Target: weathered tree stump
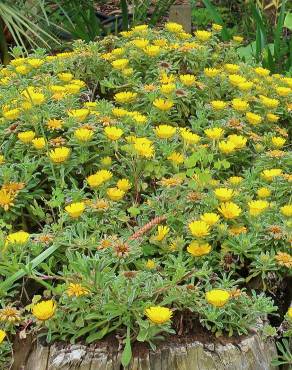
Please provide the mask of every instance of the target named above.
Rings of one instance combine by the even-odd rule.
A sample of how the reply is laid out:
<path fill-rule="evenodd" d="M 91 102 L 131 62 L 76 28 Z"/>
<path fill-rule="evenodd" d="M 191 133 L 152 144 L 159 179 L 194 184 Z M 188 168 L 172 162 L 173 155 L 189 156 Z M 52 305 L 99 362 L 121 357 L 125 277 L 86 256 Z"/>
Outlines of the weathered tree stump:
<path fill-rule="evenodd" d="M 130 364 L 126 369 L 131 370 L 248 370 L 275 370 L 278 368 L 271 365 L 271 360 L 277 355 L 275 344 L 272 340 L 263 341 L 256 333 L 239 341 L 235 344 L 229 343 L 225 345 L 217 343 L 204 344 L 198 341 L 179 343 L 162 343 L 155 352 L 144 347 L 133 351 L 133 358 Z M 106 342 L 99 342 L 98 344 L 89 346 L 81 345 L 53 345 L 49 347 L 45 347 L 37 343 L 29 354 L 23 358 L 24 363 L 18 367 L 18 370 L 103 370 L 119 370 L 123 368 L 121 364 L 121 352 L 117 348 L 109 347 Z"/>
<path fill-rule="evenodd" d="M 169 12 L 169 21 L 181 24 L 186 32 L 191 33 L 192 27 L 192 18 L 191 14 L 192 10 L 191 5 L 189 0 L 186 0 L 180 4 L 175 4 L 170 7 Z"/>

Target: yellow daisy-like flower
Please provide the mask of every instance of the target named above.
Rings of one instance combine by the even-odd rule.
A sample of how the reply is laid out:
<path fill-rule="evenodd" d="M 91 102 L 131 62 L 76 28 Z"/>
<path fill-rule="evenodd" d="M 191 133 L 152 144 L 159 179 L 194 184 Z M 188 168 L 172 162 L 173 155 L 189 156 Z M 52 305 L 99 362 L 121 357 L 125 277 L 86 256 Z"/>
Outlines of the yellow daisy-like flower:
<path fill-rule="evenodd" d="M 165 95 L 170 94 L 175 90 L 176 86 L 174 83 L 171 83 L 167 84 L 162 84 L 162 86 L 160 88 L 161 93 L 165 94 L 167 94 Z"/>
<path fill-rule="evenodd" d="M 266 117 L 268 121 L 274 123 L 278 121 L 280 117 L 272 113 L 267 113 Z"/>
<path fill-rule="evenodd" d="M 122 190 L 117 187 L 107 188 L 107 194 L 110 199 L 114 201 L 118 201 L 122 199 L 124 197 L 125 193 L 126 192 Z"/>
<path fill-rule="evenodd" d="M 286 139 L 282 137 L 279 137 L 275 136 L 271 138 L 272 145 L 277 148 L 282 148 L 284 145 L 286 141 Z"/>
<path fill-rule="evenodd" d="M 18 244 L 23 245 L 27 243 L 30 237 L 30 234 L 22 230 L 17 232 L 9 234 L 6 238 L 5 243 L 5 245 L 14 244 Z"/>
<path fill-rule="evenodd" d="M 270 72 L 270 70 L 260 67 L 258 67 L 254 69 L 255 73 L 260 76 L 262 77 L 266 77 L 269 76 Z"/>
<path fill-rule="evenodd" d="M 245 111 L 249 109 L 249 103 L 247 101 L 237 98 L 236 98 L 232 100 L 232 106 L 235 110 L 240 111 Z"/>
<path fill-rule="evenodd" d="M 291 94 L 291 90 L 292 92 L 291 88 L 287 87 L 278 87 L 277 86 L 276 91 L 279 96 L 285 97 Z"/>
<path fill-rule="evenodd" d="M 111 179 L 113 175 L 110 171 L 106 170 L 99 170 L 94 174 L 87 177 L 87 181 L 90 187 L 92 188 L 96 188 L 105 182 Z"/>
<path fill-rule="evenodd" d="M 144 49 L 148 44 L 149 46 L 149 40 L 142 38 L 138 38 L 131 41 L 132 46 L 133 45 L 140 49 Z"/>
<path fill-rule="evenodd" d="M 194 75 L 188 74 L 184 74 L 186 75 L 181 75 L 179 76 L 180 80 L 181 81 L 183 85 L 188 86 L 192 86 L 194 85 L 196 81 L 196 77 Z"/>
<path fill-rule="evenodd" d="M 77 297 L 83 296 L 88 294 L 89 293 L 88 289 L 84 288 L 81 284 L 74 283 L 70 283 L 66 291 L 67 295 L 70 297 L 74 296 Z"/>
<path fill-rule="evenodd" d="M 145 314 L 147 317 L 153 324 L 160 325 L 170 321 L 172 316 L 172 312 L 169 308 L 158 306 L 154 306 L 150 307 L 145 310 Z"/>
<path fill-rule="evenodd" d="M 26 144 L 31 143 L 35 136 L 35 132 L 31 131 L 26 131 L 18 133 L 18 139 L 22 142 Z"/>
<path fill-rule="evenodd" d="M 271 194 L 271 193 L 270 189 L 266 188 L 267 187 L 263 187 L 259 189 L 258 188 L 257 194 L 259 198 L 265 198 L 270 196 Z"/>
<path fill-rule="evenodd" d="M 1 189 L 0 192 L 0 207 L 1 207 L 5 210 L 3 211 L 8 211 L 10 207 L 14 205 L 14 203 L 13 202 L 15 197 L 11 192 L 6 190 L 7 189 Z"/>
<path fill-rule="evenodd" d="M 233 219 L 239 217 L 242 211 L 240 207 L 236 204 L 232 202 L 225 202 L 227 203 L 222 203 L 218 209 L 218 211 L 222 214 L 224 218 L 229 219 Z"/>
<path fill-rule="evenodd" d="M 224 110 L 222 109 L 226 108 L 227 104 L 226 102 L 218 100 L 213 100 L 215 101 L 211 101 L 211 105 L 214 110 Z"/>
<path fill-rule="evenodd" d="M 93 137 L 94 134 L 93 131 L 87 128 L 80 128 L 76 130 L 75 129 L 74 135 L 77 140 L 81 142 L 86 142 L 90 141 Z"/>
<path fill-rule="evenodd" d="M 147 46 L 146 46 L 143 50 L 146 55 L 150 57 L 155 57 L 160 54 L 161 50 L 161 47 L 159 46 L 153 45 L 149 45 Z"/>
<path fill-rule="evenodd" d="M 292 320 L 292 307 L 290 307 L 287 312 L 287 316 L 290 317 L 288 318 Z"/>
<path fill-rule="evenodd" d="M 194 221 L 190 223 L 189 224 L 188 226 L 193 236 L 200 238 L 202 238 L 210 234 L 210 226 L 204 221 Z"/>
<path fill-rule="evenodd" d="M 237 64 L 233 64 L 227 63 L 229 64 L 225 64 L 224 67 L 227 72 L 233 74 L 237 73 L 240 69 L 240 66 L 236 65 Z"/>
<path fill-rule="evenodd" d="M 236 74 L 233 74 L 229 75 L 229 82 L 234 86 L 239 86 L 241 84 L 246 82 L 246 78 L 240 75 Z"/>
<path fill-rule="evenodd" d="M 180 24 L 173 22 L 169 22 L 165 24 L 165 29 L 170 32 L 176 33 L 180 33 L 183 32 L 183 26 Z"/>
<path fill-rule="evenodd" d="M 152 259 L 148 259 L 146 263 L 145 262 L 145 266 L 146 268 L 151 270 L 156 268 L 156 266 L 157 266 L 155 261 Z"/>
<path fill-rule="evenodd" d="M 72 73 L 68 72 L 64 72 L 62 73 L 58 73 L 57 76 L 59 79 L 60 80 L 64 82 L 70 82 L 74 77 Z"/>
<path fill-rule="evenodd" d="M 205 68 L 204 71 L 205 76 L 208 77 L 212 78 L 218 76 L 220 72 L 220 69 L 212 68 Z"/>
<path fill-rule="evenodd" d="M 212 29 L 213 31 L 220 32 L 223 28 L 223 26 L 219 24 L 213 23 L 212 25 Z"/>
<path fill-rule="evenodd" d="M 113 126 L 107 126 L 106 128 L 105 126 L 104 132 L 108 139 L 115 141 L 119 139 L 123 134 L 123 130 L 120 128 Z"/>
<path fill-rule="evenodd" d="M 66 161 L 69 157 L 70 155 L 70 149 L 66 147 L 63 147 L 61 146 L 50 151 L 49 153 L 49 157 L 53 163 L 62 163 Z"/>
<path fill-rule="evenodd" d="M 263 170 L 261 174 L 262 177 L 268 181 L 272 181 L 274 178 L 282 175 L 282 170 L 280 169 L 272 169 L 268 170 Z"/>
<path fill-rule="evenodd" d="M 61 129 L 63 125 L 63 121 L 62 120 L 54 119 L 50 119 L 49 121 L 48 119 L 47 125 L 48 129 L 54 131 L 52 130 L 57 130 Z"/>
<path fill-rule="evenodd" d="M 187 251 L 192 255 L 195 257 L 200 257 L 209 254 L 211 250 L 211 245 L 207 243 L 200 243 L 196 241 L 192 241 L 188 247 L 187 246 Z"/>
<path fill-rule="evenodd" d="M 0 329 L 0 345 L 2 343 L 6 336 L 6 332 L 4 330 Z"/>
<path fill-rule="evenodd" d="M 130 112 L 125 109 L 121 108 L 113 108 L 112 110 L 112 114 L 115 116 L 120 118 L 123 117 L 127 116 L 129 113 Z"/>
<path fill-rule="evenodd" d="M 30 58 L 32 59 L 28 59 L 27 62 L 31 67 L 35 68 L 39 68 L 44 62 L 44 60 L 36 58 Z"/>
<path fill-rule="evenodd" d="M 45 321 L 49 319 L 55 314 L 56 308 L 56 303 L 52 300 L 48 300 L 46 301 L 42 301 L 36 304 L 32 307 L 32 313 L 38 320 Z"/>
<path fill-rule="evenodd" d="M 200 136 L 194 133 L 193 134 L 190 130 L 183 128 L 180 131 L 181 136 L 186 143 L 189 144 L 197 144 L 200 140 L 201 139 Z"/>
<path fill-rule="evenodd" d="M 260 99 L 262 104 L 266 107 L 270 109 L 272 109 L 277 108 L 280 102 L 279 101 L 279 100 L 266 97 L 267 96 L 260 95 Z"/>
<path fill-rule="evenodd" d="M 13 323 L 11 324 L 21 321 L 20 313 L 16 308 L 9 306 L 7 306 L 0 310 L 0 321 L 2 322 Z"/>
<path fill-rule="evenodd" d="M 282 206 L 280 209 L 281 213 L 285 216 L 287 217 L 291 217 L 292 215 L 292 205 L 290 204 L 289 204 Z"/>
<path fill-rule="evenodd" d="M 228 180 L 229 183 L 233 185 L 239 185 L 243 180 L 243 178 L 239 176 L 231 176 Z"/>
<path fill-rule="evenodd" d="M 156 135 L 161 139 L 166 139 L 170 138 L 174 136 L 176 132 L 176 128 L 169 125 L 158 125 L 154 130 Z"/>
<path fill-rule="evenodd" d="M 214 128 L 209 128 L 204 130 L 204 132 L 208 138 L 213 139 L 211 140 L 216 140 L 220 139 L 223 135 L 224 134 L 224 130 L 222 128 L 218 127 L 212 127 Z"/>
<path fill-rule="evenodd" d="M 122 179 L 118 180 L 117 184 L 117 188 L 125 192 L 126 192 L 131 189 L 132 186 L 129 180 L 124 178 L 125 179 Z"/>
<path fill-rule="evenodd" d="M 161 98 L 158 98 L 153 101 L 153 105 L 160 110 L 164 111 L 168 111 L 173 107 L 174 103 L 172 101 Z"/>
<path fill-rule="evenodd" d="M 170 228 L 166 226 L 163 226 L 159 225 L 158 227 L 158 231 L 156 237 L 155 235 L 155 240 L 158 241 L 162 241 L 166 236 L 169 233 L 170 229 Z"/>
<path fill-rule="evenodd" d="M 275 259 L 280 266 L 283 266 L 288 268 L 292 268 L 292 256 L 290 254 L 282 252 L 277 252 Z"/>
<path fill-rule="evenodd" d="M 74 202 L 76 203 L 71 203 L 71 204 L 65 207 L 65 211 L 69 214 L 69 216 L 73 218 L 77 218 L 81 216 L 84 213 L 85 209 L 85 203 L 83 202 Z"/>
<path fill-rule="evenodd" d="M 218 188 L 214 190 L 214 195 L 215 193 L 216 198 L 222 202 L 226 202 L 230 200 L 234 195 L 234 191 L 232 189 L 224 188 Z"/>
<path fill-rule="evenodd" d="M 236 149 L 236 147 L 234 143 L 228 140 L 229 141 L 220 141 L 218 145 L 219 151 L 225 154 L 229 154 L 233 153 Z"/>
<path fill-rule="evenodd" d="M 121 104 L 125 103 L 129 103 L 135 100 L 137 96 L 137 93 L 130 92 L 128 91 L 124 91 L 126 92 L 122 92 L 115 94 L 114 98 L 116 102 Z"/>
<path fill-rule="evenodd" d="M 228 136 L 228 141 L 233 143 L 234 144 L 236 149 L 241 149 L 245 147 L 247 142 L 247 138 L 244 137 L 240 135 L 233 134 Z"/>
<path fill-rule="evenodd" d="M 248 202 L 249 209 L 249 213 L 253 216 L 257 216 L 259 215 L 265 210 L 269 207 L 269 203 L 267 201 L 263 200 L 255 200 Z"/>
<path fill-rule="evenodd" d="M 154 153 L 154 149 L 153 144 L 149 139 L 145 138 L 136 138 L 134 141 L 134 148 L 137 153 L 141 156 L 146 158 L 150 158 L 153 157 Z"/>
<path fill-rule="evenodd" d="M 232 40 L 237 43 L 240 43 L 245 39 L 241 36 L 236 35 L 232 37 Z"/>
<path fill-rule="evenodd" d="M 241 83 L 236 87 L 238 87 L 240 91 L 247 91 L 251 90 L 254 84 L 252 83 L 254 82 L 248 81 Z"/>
<path fill-rule="evenodd" d="M 211 38 L 212 34 L 211 32 L 203 30 L 197 30 L 195 33 L 196 38 L 201 41 L 204 42 L 208 41 Z"/>
<path fill-rule="evenodd" d="M 206 291 L 205 297 L 208 303 L 216 307 L 223 307 L 229 300 L 231 296 L 230 293 L 225 290 L 219 289 L 213 289 L 207 292 Z"/>
<path fill-rule="evenodd" d="M 257 125 L 261 123 L 262 121 L 262 117 L 259 115 L 251 112 L 247 112 L 246 114 L 246 118 L 249 123 L 253 125 Z"/>
<path fill-rule="evenodd" d="M 212 213 L 213 212 L 209 213 L 204 213 L 204 214 L 200 216 L 200 219 L 210 226 L 212 226 L 218 222 L 219 221 L 219 217 L 216 213 Z"/>
<path fill-rule="evenodd" d="M 82 109 L 73 109 L 69 111 L 68 112 L 69 117 L 73 117 L 74 118 L 80 122 L 83 122 L 88 116 L 90 112 L 90 110 L 85 108 L 80 108 Z"/>
<path fill-rule="evenodd" d="M 127 59 L 117 59 L 111 63 L 113 67 L 114 68 L 118 70 L 122 70 L 126 68 L 128 66 L 129 62 L 129 60 Z"/>
<path fill-rule="evenodd" d="M 183 154 L 176 152 L 174 152 L 170 154 L 167 158 L 167 159 L 171 161 L 175 164 L 178 165 L 184 162 L 184 158 Z"/>
<path fill-rule="evenodd" d="M 0 153 L 0 165 L 5 163 L 5 159 L 4 155 L 1 155 Z"/>
<path fill-rule="evenodd" d="M 46 141 L 45 138 L 41 137 L 40 138 L 36 138 L 32 140 L 32 143 L 35 149 L 39 150 L 44 149 L 46 145 Z"/>

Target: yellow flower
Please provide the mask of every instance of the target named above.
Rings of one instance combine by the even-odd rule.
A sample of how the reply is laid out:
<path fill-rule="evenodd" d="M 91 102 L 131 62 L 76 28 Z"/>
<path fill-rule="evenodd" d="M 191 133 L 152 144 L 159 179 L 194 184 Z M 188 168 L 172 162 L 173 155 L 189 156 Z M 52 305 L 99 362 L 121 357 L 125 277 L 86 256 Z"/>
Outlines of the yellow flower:
<path fill-rule="evenodd" d="M 292 256 L 290 254 L 282 252 L 277 252 L 276 256 L 275 257 L 276 260 L 279 265 L 282 266 L 289 268 L 292 268 Z"/>
<path fill-rule="evenodd" d="M 92 130 L 85 128 L 80 128 L 76 130 L 75 129 L 74 135 L 76 139 L 82 142 L 87 142 L 91 140 L 94 134 Z"/>
<path fill-rule="evenodd" d="M 204 42 L 209 40 L 211 38 L 212 34 L 211 32 L 203 30 L 197 30 L 195 33 L 196 38 L 199 40 Z"/>
<path fill-rule="evenodd" d="M 195 144 L 199 142 L 200 140 L 200 136 L 194 133 L 193 133 L 187 129 L 183 128 L 180 131 L 181 136 L 186 143 L 191 144 Z"/>
<path fill-rule="evenodd" d="M 70 149 L 66 147 L 61 146 L 50 151 L 49 154 L 49 158 L 55 163 L 62 163 L 66 161 L 69 158 L 70 154 Z"/>
<path fill-rule="evenodd" d="M 252 89 L 253 85 L 253 82 L 247 81 L 242 83 L 241 83 L 236 87 L 240 88 L 238 89 L 242 91 L 247 91 Z"/>
<path fill-rule="evenodd" d="M 246 78 L 240 75 L 236 74 L 232 74 L 230 75 L 229 76 L 229 80 L 231 84 L 235 86 L 239 86 L 241 84 L 246 82 Z"/>
<path fill-rule="evenodd" d="M 107 194 L 110 199 L 114 201 L 118 201 L 122 199 L 124 197 L 125 193 L 124 191 L 116 187 L 112 187 L 107 189 Z"/>
<path fill-rule="evenodd" d="M 45 138 L 41 137 L 40 138 L 36 138 L 32 140 L 32 143 L 35 149 L 40 150 L 44 148 L 45 148 L 46 144 Z"/>
<path fill-rule="evenodd" d="M 176 132 L 176 128 L 169 125 L 158 125 L 154 130 L 157 136 L 161 139 L 166 139 L 170 138 L 174 136 Z"/>
<path fill-rule="evenodd" d="M 210 229 L 209 225 L 204 221 L 194 221 L 190 223 L 189 224 L 188 226 L 193 236 L 200 238 L 204 237 L 208 235 L 209 235 Z"/>
<path fill-rule="evenodd" d="M 242 212 L 240 207 L 236 204 L 232 202 L 225 202 L 227 203 L 222 203 L 218 209 L 219 212 L 227 219 L 233 219 L 238 217 L 241 213 Z"/>
<path fill-rule="evenodd" d="M 113 67 L 114 68 L 118 70 L 122 70 L 126 68 L 128 66 L 129 62 L 129 60 L 127 59 L 118 59 L 116 60 L 111 63 Z"/>
<path fill-rule="evenodd" d="M 238 65 L 234 64 L 225 64 L 224 67 L 228 73 L 232 73 L 233 74 L 239 71 L 240 69 L 240 67 Z"/>
<path fill-rule="evenodd" d="M 222 29 L 223 28 L 222 25 L 214 23 L 212 25 L 212 30 L 217 31 L 215 32 L 220 32 Z"/>
<path fill-rule="evenodd" d="M 72 83 L 65 85 L 65 88 L 68 93 L 72 94 L 76 94 L 80 91 L 81 87 L 82 86 L 75 84 Z"/>
<path fill-rule="evenodd" d="M 179 33 L 183 32 L 183 28 L 182 25 L 174 22 L 169 22 L 165 24 L 165 28 L 167 31 L 175 33 Z"/>
<path fill-rule="evenodd" d="M 138 124 L 143 124 L 147 122 L 147 116 L 140 114 L 142 113 L 137 112 L 133 112 L 131 116 L 134 121 Z"/>
<path fill-rule="evenodd" d="M 157 40 L 153 40 L 153 44 L 157 46 L 163 47 L 167 46 L 167 40 L 163 39 L 155 39 Z"/>
<path fill-rule="evenodd" d="M 171 161 L 177 165 L 178 165 L 184 162 L 184 158 L 183 154 L 176 152 L 174 152 L 170 154 L 167 158 L 167 159 Z"/>
<path fill-rule="evenodd" d="M 34 91 L 34 88 L 28 87 L 27 89 L 23 91 L 22 95 L 30 102 L 34 105 L 40 105 L 45 101 L 45 97 L 43 93 L 37 92 Z"/>
<path fill-rule="evenodd" d="M 30 70 L 29 66 L 24 65 L 20 65 L 16 67 L 15 70 L 18 73 L 23 75 L 27 74 Z"/>
<path fill-rule="evenodd" d="M 6 336 L 6 332 L 4 330 L 0 329 L 0 345 L 2 343 Z"/>
<path fill-rule="evenodd" d="M 274 123 L 278 121 L 280 117 L 272 113 L 268 113 L 266 116 L 268 121 Z"/>
<path fill-rule="evenodd" d="M 273 109 L 273 108 L 277 108 L 277 107 L 279 104 L 279 100 L 266 97 L 267 96 L 260 95 L 260 99 L 263 105 L 268 108 Z"/>
<path fill-rule="evenodd" d="M 271 140 L 274 147 L 278 148 L 282 148 L 284 145 L 286 141 L 286 139 L 282 137 L 278 137 L 274 136 Z"/>
<path fill-rule="evenodd" d="M 287 316 L 290 317 L 288 318 L 292 320 L 292 307 L 290 307 L 287 312 Z"/>
<path fill-rule="evenodd" d="M 54 314 L 56 310 L 56 303 L 52 300 L 49 300 L 45 301 L 41 301 L 33 306 L 32 309 L 32 314 L 39 320 L 44 321 L 50 319 Z"/>
<path fill-rule="evenodd" d="M 30 234 L 24 231 L 17 231 L 19 232 L 12 233 L 7 236 L 5 241 L 5 245 L 14 244 L 18 244 L 23 245 L 27 243 L 30 237 Z"/>
<path fill-rule="evenodd" d="M 247 228 L 244 226 L 234 226 L 229 228 L 229 233 L 233 236 L 243 234 L 247 232 Z"/>
<path fill-rule="evenodd" d="M 69 82 L 74 78 L 73 74 L 72 74 L 68 72 L 65 72 L 57 74 L 58 78 L 62 81 L 65 82 Z"/>
<path fill-rule="evenodd" d="M 187 251 L 195 257 L 200 257 L 209 254 L 211 250 L 211 245 L 207 243 L 199 243 L 196 241 L 192 241 L 188 247 L 187 246 Z"/>
<path fill-rule="evenodd" d="M 125 48 L 117 48 L 113 49 L 111 53 L 115 56 L 120 56 L 124 54 L 125 52 Z"/>
<path fill-rule="evenodd" d="M 229 154 L 234 152 L 236 149 L 236 147 L 234 143 L 230 141 L 220 141 L 218 145 L 219 151 L 225 154 Z"/>
<path fill-rule="evenodd" d="M 170 229 L 170 228 L 166 226 L 163 226 L 159 225 L 158 227 L 158 231 L 156 237 L 155 235 L 155 240 L 158 241 L 162 241 L 166 236 L 169 233 Z"/>
<path fill-rule="evenodd" d="M 73 117 L 74 118 L 80 122 L 83 122 L 88 116 L 90 112 L 89 109 L 82 108 L 80 109 L 73 109 L 69 111 L 68 112 L 69 117 Z"/>
<path fill-rule="evenodd" d="M 258 67 L 254 69 L 255 73 L 260 76 L 263 77 L 265 77 L 269 75 L 270 74 L 270 70 L 260 67 Z"/>
<path fill-rule="evenodd" d="M 247 112 L 246 115 L 246 117 L 249 123 L 253 125 L 256 125 L 261 123 L 262 122 L 262 118 L 261 116 L 251 112 Z"/>
<path fill-rule="evenodd" d="M 129 112 L 125 109 L 121 108 L 113 108 L 112 110 L 112 114 L 115 116 L 121 118 L 119 117 L 124 117 L 128 115 Z"/>
<path fill-rule="evenodd" d="M 161 93 L 165 94 L 169 94 L 173 92 L 175 90 L 176 86 L 175 84 L 171 83 L 167 84 L 163 84 L 160 88 Z"/>
<path fill-rule="evenodd" d="M 232 106 L 235 110 L 240 111 L 245 111 L 249 109 L 249 104 L 248 102 L 238 98 L 236 98 L 232 100 Z"/>
<path fill-rule="evenodd" d="M 115 141 L 119 139 L 123 134 L 123 130 L 117 127 L 113 126 L 107 126 L 104 130 L 105 134 L 110 140 Z"/>
<path fill-rule="evenodd" d="M 245 39 L 241 36 L 236 35 L 232 37 L 233 41 L 238 42 L 236 43 L 240 43 Z"/>
<path fill-rule="evenodd" d="M 62 120 L 54 119 L 50 119 L 49 121 L 48 119 L 47 126 L 49 130 L 57 130 L 61 129 L 63 125 L 63 121 Z"/>
<path fill-rule="evenodd" d="M 110 171 L 106 170 L 99 170 L 94 174 L 87 177 L 87 181 L 89 185 L 91 188 L 95 188 L 99 186 L 105 182 L 111 179 L 113 175 L 112 174 Z"/>
<path fill-rule="evenodd" d="M 222 202 L 226 202 L 230 200 L 233 196 L 234 195 L 234 191 L 232 189 L 224 188 L 218 188 L 214 190 L 215 195 L 217 199 L 218 199 Z"/>
<path fill-rule="evenodd" d="M 35 132 L 31 131 L 25 131 L 23 132 L 18 133 L 18 139 L 22 142 L 26 144 L 31 143 L 35 136 Z"/>
<path fill-rule="evenodd" d="M 233 134 L 228 136 L 228 141 L 233 143 L 234 144 L 236 149 L 240 149 L 245 147 L 246 145 L 247 139 L 244 137 L 240 135 Z"/>
<path fill-rule="evenodd" d="M 154 57 L 160 54 L 161 50 L 161 47 L 160 46 L 150 45 L 148 46 L 146 46 L 143 50 L 147 56 L 152 57 Z"/>
<path fill-rule="evenodd" d="M 228 180 L 230 184 L 235 185 L 239 185 L 243 180 L 243 178 L 239 176 L 231 176 Z"/>
<path fill-rule="evenodd" d="M 140 25 L 138 25 L 132 28 L 131 31 L 135 33 L 135 32 L 140 33 L 145 33 L 148 29 L 148 25 L 144 24 Z"/>
<path fill-rule="evenodd" d="M 142 38 L 138 38 L 133 40 L 132 39 L 131 44 L 132 44 L 138 48 L 143 49 L 149 44 L 149 40 Z"/>
<path fill-rule="evenodd" d="M 16 108 L 15 109 L 7 110 L 3 111 L 3 117 L 4 117 L 9 120 L 15 120 L 19 117 L 21 112 L 20 109 Z"/>
<path fill-rule="evenodd" d="M 215 140 L 219 139 L 223 136 L 224 132 L 224 130 L 222 128 L 218 127 L 212 127 L 214 128 L 209 128 L 204 130 L 204 132 L 208 138 Z"/>
<path fill-rule="evenodd" d="M 270 196 L 271 195 L 271 191 L 267 188 L 265 187 L 261 187 L 263 188 L 258 189 L 257 194 L 259 198 L 265 198 Z"/>
<path fill-rule="evenodd" d="M 134 141 L 134 148 L 137 153 L 141 156 L 146 158 L 150 158 L 153 157 L 154 153 L 153 143 L 148 139 L 146 138 L 136 138 Z"/>
<path fill-rule="evenodd" d="M 289 204 L 282 206 L 280 209 L 281 213 L 285 216 L 287 217 L 291 217 L 292 215 L 292 205 L 290 204 Z"/>
<path fill-rule="evenodd" d="M 85 108 L 91 110 L 89 111 L 94 111 L 96 114 L 97 102 L 88 101 L 90 102 L 85 102 L 84 105 Z"/>
<path fill-rule="evenodd" d="M 153 306 L 151 307 L 150 307 L 145 310 L 145 314 L 150 321 L 154 324 L 159 325 L 163 324 L 171 320 L 172 315 L 172 311 L 168 308 L 159 306 Z"/>
<path fill-rule="evenodd" d="M 67 295 L 71 297 L 72 296 L 79 297 L 85 295 L 87 295 L 89 293 L 88 289 L 84 288 L 81 284 L 71 283 L 70 283 L 67 289 Z"/>
<path fill-rule="evenodd" d="M 216 77 L 220 72 L 220 70 L 215 68 L 204 68 L 204 73 L 206 77 Z"/>
<path fill-rule="evenodd" d="M 158 98 L 153 101 L 153 105 L 157 108 L 163 111 L 167 111 L 171 109 L 173 107 L 174 103 L 172 101 L 160 98 Z"/>
<path fill-rule="evenodd" d="M 261 176 L 262 174 L 262 177 L 268 181 L 272 181 L 274 178 L 282 175 L 282 170 L 280 169 L 269 169 L 271 170 L 266 170 L 262 171 Z"/>
<path fill-rule="evenodd" d="M 117 184 L 117 188 L 125 192 L 126 192 L 131 189 L 132 186 L 129 180 L 124 178 L 125 179 L 122 179 L 118 180 Z"/>
<path fill-rule="evenodd" d="M 173 74 L 167 75 L 164 71 L 162 74 L 161 72 L 160 79 L 160 83 L 165 84 L 173 83 L 175 80 L 175 76 Z"/>
<path fill-rule="evenodd" d="M 196 77 L 194 75 L 188 74 L 184 74 L 186 75 L 181 75 L 179 76 L 180 80 L 181 81 L 183 85 L 187 86 L 191 86 L 194 85 L 195 81 L 196 81 Z"/>
<path fill-rule="evenodd" d="M 287 96 L 291 93 L 291 88 L 287 87 L 277 87 L 276 90 L 277 94 L 280 96 L 286 97 Z"/>
<path fill-rule="evenodd" d="M 146 263 L 145 262 L 145 267 L 148 269 L 154 269 L 156 268 L 156 264 L 154 260 L 152 259 L 148 259 Z"/>
<path fill-rule="evenodd" d="M 28 59 L 27 62 L 31 67 L 36 68 L 40 67 L 44 62 L 44 60 L 35 58 L 31 58 L 33 59 Z"/>
<path fill-rule="evenodd" d="M 215 101 L 211 101 L 211 105 L 214 110 L 223 110 L 227 105 L 227 103 L 223 101 L 217 100 L 213 100 Z"/>
<path fill-rule="evenodd" d="M 0 165 L 5 163 L 5 157 L 4 156 L 0 154 Z"/>
<path fill-rule="evenodd" d="M 219 221 L 219 216 L 215 213 L 204 213 L 204 214 L 200 216 L 200 219 L 210 226 L 213 226 L 215 224 Z"/>
<path fill-rule="evenodd" d="M 124 103 L 129 103 L 135 100 L 137 96 L 137 93 L 130 92 L 128 91 L 124 91 L 126 92 L 122 92 L 115 94 L 114 98 L 116 102 L 121 104 Z"/>
<path fill-rule="evenodd" d="M 230 293 L 225 290 L 219 289 L 213 289 L 207 292 L 206 291 L 205 297 L 208 303 L 216 307 L 222 307 L 229 301 L 230 297 Z"/>
<path fill-rule="evenodd" d="M 76 218 L 80 217 L 83 213 L 85 209 L 85 203 L 83 202 L 74 202 L 76 203 L 71 203 L 71 204 L 65 207 L 65 211 L 71 216 L 69 217 Z"/>
<path fill-rule="evenodd" d="M 10 192 L 5 189 L 1 189 L 0 192 L 0 207 L 1 207 L 5 210 L 3 211 L 8 211 L 10 207 L 14 205 L 13 200 L 14 202 L 14 195 Z"/>
<path fill-rule="evenodd" d="M 248 202 L 249 209 L 249 213 L 253 216 L 257 216 L 261 214 L 265 209 L 269 207 L 269 203 L 267 201 L 263 200 L 255 200 Z"/>

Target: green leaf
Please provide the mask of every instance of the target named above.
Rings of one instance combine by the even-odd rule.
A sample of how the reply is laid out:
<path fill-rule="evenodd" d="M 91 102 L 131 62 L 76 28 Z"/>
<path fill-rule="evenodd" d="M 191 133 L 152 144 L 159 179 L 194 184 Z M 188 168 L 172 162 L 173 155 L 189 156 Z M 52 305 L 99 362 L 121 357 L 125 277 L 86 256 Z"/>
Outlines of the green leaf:
<path fill-rule="evenodd" d="M 214 21 L 224 27 L 223 28 L 221 32 L 221 33 L 223 40 L 226 41 L 230 39 L 231 37 L 228 31 L 220 14 L 214 5 L 208 0 L 202 0 L 202 1 L 209 12 Z"/>
<path fill-rule="evenodd" d="M 108 332 L 108 326 L 105 326 L 104 328 L 99 331 L 94 333 L 90 335 L 86 338 L 86 343 L 91 343 L 98 340 L 102 339 Z"/>
<path fill-rule="evenodd" d="M 287 13 L 284 21 L 284 27 L 289 28 L 287 29 L 292 30 L 292 13 L 288 12 L 290 13 Z"/>
<path fill-rule="evenodd" d="M 122 354 L 121 358 L 121 362 L 124 367 L 128 366 L 130 362 L 132 357 L 132 353 L 130 335 L 130 329 L 131 328 L 127 327 L 127 334 L 125 342 L 125 347 Z"/>
<path fill-rule="evenodd" d="M 140 214 L 141 212 L 139 208 L 137 207 L 131 206 L 133 207 L 128 208 L 127 210 L 130 214 L 133 218 L 134 217 Z"/>
<path fill-rule="evenodd" d="M 280 13 L 279 15 L 275 33 L 274 47 L 274 51 L 275 61 L 278 62 L 280 58 L 281 38 L 284 23 L 285 11 L 286 0 L 282 0 L 282 3 Z"/>

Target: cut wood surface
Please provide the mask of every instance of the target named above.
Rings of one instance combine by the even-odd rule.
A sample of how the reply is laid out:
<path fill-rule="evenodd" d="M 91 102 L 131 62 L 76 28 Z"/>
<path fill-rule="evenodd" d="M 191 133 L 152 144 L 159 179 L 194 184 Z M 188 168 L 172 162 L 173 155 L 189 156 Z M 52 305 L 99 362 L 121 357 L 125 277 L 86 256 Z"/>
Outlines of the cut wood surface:
<path fill-rule="evenodd" d="M 144 349 L 143 351 L 135 353 L 131 362 L 126 370 L 270 370 L 279 368 L 271 366 L 271 360 L 276 357 L 276 348 L 274 342 L 270 340 L 264 342 L 256 334 L 243 339 L 237 344 L 229 343 L 225 345 L 212 343 L 208 344 L 204 344 L 198 341 L 183 344 L 167 343 L 162 344 L 155 352 Z M 49 347 L 45 347 L 39 344 L 35 343 L 30 353 L 26 357 L 21 353 L 15 353 L 16 357 L 21 357 L 23 362 L 21 366 L 18 358 L 18 370 L 119 370 L 123 368 L 121 364 L 121 351 L 114 351 L 108 347 L 106 343 L 99 343 L 95 346 L 75 345 L 53 345 Z"/>

